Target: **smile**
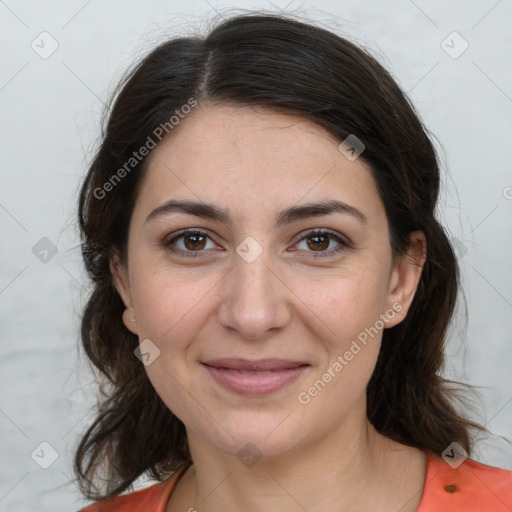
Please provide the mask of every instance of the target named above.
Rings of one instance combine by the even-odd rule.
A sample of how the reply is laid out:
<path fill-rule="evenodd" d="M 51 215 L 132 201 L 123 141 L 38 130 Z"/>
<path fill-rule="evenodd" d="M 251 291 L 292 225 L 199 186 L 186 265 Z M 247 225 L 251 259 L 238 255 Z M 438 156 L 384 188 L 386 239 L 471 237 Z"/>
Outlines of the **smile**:
<path fill-rule="evenodd" d="M 310 365 L 298 362 L 291 362 L 275 360 L 268 360 L 255 362 L 236 360 L 231 360 L 228 362 L 216 362 L 217 366 L 210 363 L 202 363 L 202 365 L 215 383 L 225 389 L 233 393 L 248 396 L 257 396 L 266 395 L 279 390 L 289 385 L 301 376 Z M 234 366 L 245 366 L 245 368 L 235 367 L 237 368 L 229 367 L 229 365 Z M 227 366 L 221 366 L 222 363 Z"/>

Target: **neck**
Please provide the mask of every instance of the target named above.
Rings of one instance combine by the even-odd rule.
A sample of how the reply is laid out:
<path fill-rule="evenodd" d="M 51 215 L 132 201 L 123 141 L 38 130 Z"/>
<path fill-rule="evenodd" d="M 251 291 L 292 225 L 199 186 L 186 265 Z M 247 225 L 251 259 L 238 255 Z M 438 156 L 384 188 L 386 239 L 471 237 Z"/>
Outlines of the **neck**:
<path fill-rule="evenodd" d="M 379 434 L 365 417 L 357 425 L 344 425 L 344 431 L 337 431 L 302 445 L 292 452 L 273 457 L 241 458 L 220 451 L 194 432 L 188 432 L 192 458 L 194 462 L 189 475 L 189 510 L 216 512 L 226 512 L 244 510 L 279 510 L 283 512 L 303 510 L 310 512 L 330 510 L 355 510 L 374 509 L 377 502 L 382 510 L 395 508 L 403 512 L 416 510 L 423 488 L 426 465 L 424 456 L 419 451 L 394 442 Z M 420 470 L 418 456 L 422 457 Z"/>

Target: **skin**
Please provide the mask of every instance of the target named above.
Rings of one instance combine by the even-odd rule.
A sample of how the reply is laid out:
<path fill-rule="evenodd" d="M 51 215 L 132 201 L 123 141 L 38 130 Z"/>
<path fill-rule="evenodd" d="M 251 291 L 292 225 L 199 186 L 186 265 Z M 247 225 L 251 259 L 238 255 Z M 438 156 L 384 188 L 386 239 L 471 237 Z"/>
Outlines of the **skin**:
<path fill-rule="evenodd" d="M 426 459 L 424 453 L 381 436 L 367 420 L 365 391 L 377 361 L 382 330 L 305 406 L 297 400 L 299 392 L 307 391 L 366 328 L 374 326 L 379 316 L 398 303 L 402 310 L 386 320 L 385 327 L 396 325 L 404 319 L 417 287 L 425 257 L 425 238 L 422 232 L 411 233 L 411 247 L 407 257 L 392 259 L 387 218 L 370 171 L 361 157 L 351 162 L 338 150 L 339 140 L 311 121 L 265 109 L 223 105 L 199 106 L 152 153 L 130 222 L 127 266 L 114 259 L 111 266 L 115 284 L 127 308 L 123 317 L 126 327 L 142 340 L 150 339 L 161 353 L 145 370 L 163 402 L 185 423 L 193 464 L 178 482 L 166 511 L 195 509 L 200 512 L 275 510 L 284 511 L 371 510 L 415 511 L 419 503 L 426 473 Z M 244 397 L 221 388 L 201 366 L 200 361 L 222 357 L 298 359 L 311 365 L 294 383 L 264 397 Z M 336 198 L 358 209 L 366 216 L 367 224 L 346 213 L 312 216 L 275 228 L 274 217 L 287 207 Z M 232 224 L 176 212 L 146 220 L 150 212 L 171 199 L 203 201 L 229 211 Z M 318 249 L 306 233 L 322 227 L 352 240 L 352 247 L 333 252 L 339 244 L 333 239 Z M 171 235 L 188 227 L 203 231 L 209 236 L 199 250 L 185 237 L 166 248 Z M 263 252 L 249 264 L 235 250 L 248 235 L 256 240 Z M 249 468 L 237 454 L 249 442 L 261 459 Z M 202 253 L 196 258 L 180 255 L 175 249 Z"/>

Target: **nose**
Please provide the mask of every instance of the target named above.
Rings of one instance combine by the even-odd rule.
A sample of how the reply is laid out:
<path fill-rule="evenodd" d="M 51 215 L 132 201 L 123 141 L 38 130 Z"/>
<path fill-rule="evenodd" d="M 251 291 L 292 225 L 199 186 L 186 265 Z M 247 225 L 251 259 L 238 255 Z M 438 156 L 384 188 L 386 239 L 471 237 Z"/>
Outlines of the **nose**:
<path fill-rule="evenodd" d="M 218 313 L 219 322 L 227 329 L 238 333 L 238 337 L 249 340 L 260 340 L 268 337 L 271 332 L 276 332 L 288 325 L 292 317 L 290 297 L 292 293 L 284 283 L 283 277 L 267 255 L 269 251 L 265 250 L 256 260 L 249 263 L 236 254 L 234 266 L 224 279 L 221 285 L 221 302 Z"/>

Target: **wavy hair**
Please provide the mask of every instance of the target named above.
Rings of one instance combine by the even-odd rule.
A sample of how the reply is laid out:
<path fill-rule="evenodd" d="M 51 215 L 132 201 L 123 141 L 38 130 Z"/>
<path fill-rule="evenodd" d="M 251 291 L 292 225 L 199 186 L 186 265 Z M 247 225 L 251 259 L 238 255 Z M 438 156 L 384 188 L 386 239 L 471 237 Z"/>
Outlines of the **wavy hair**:
<path fill-rule="evenodd" d="M 105 114 L 100 146 L 89 168 L 80 191 L 78 213 L 84 264 L 93 285 L 81 319 L 81 338 L 84 351 L 101 379 L 97 416 L 78 443 L 74 463 L 75 473 L 84 496 L 95 500 L 115 496 L 129 489 L 138 476 L 147 475 L 161 481 L 191 461 L 184 424 L 161 401 L 134 352 L 139 339 L 122 324 L 124 305 L 113 284 L 110 264 L 116 256 L 126 265 L 128 228 L 140 184 L 147 168 L 148 156 L 134 162 L 129 159 L 178 111 L 194 97 L 198 106 L 208 103 L 266 107 L 301 116 L 329 130 L 340 142 L 353 133 L 366 145 L 362 158 L 370 167 L 387 214 L 393 256 L 406 254 L 409 234 L 416 229 L 425 232 L 428 252 L 417 290 L 406 319 L 399 324 L 384 331 L 378 361 L 367 388 L 367 416 L 378 432 L 403 444 L 440 454 L 455 440 L 471 454 L 471 430 L 485 430 L 462 415 L 454 403 L 460 391 L 439 374 L 443 366 L 447 333 L 458 297 L 459 272 L 456 258 L 446 233 L 435 217 L 440 183 L 440 173 L 436 153 L 429 134 L 409 100 L 389 74 L 366 50 L 330 31 L 284 15 L 255 13 L 231 17 L 217 24 L 205 37 L 178 37 L 160 44 L 122 78 Z M 126 162 L 133 164 L 120 181 L 112 182 L 115 170 L 126 169 Z"/>

